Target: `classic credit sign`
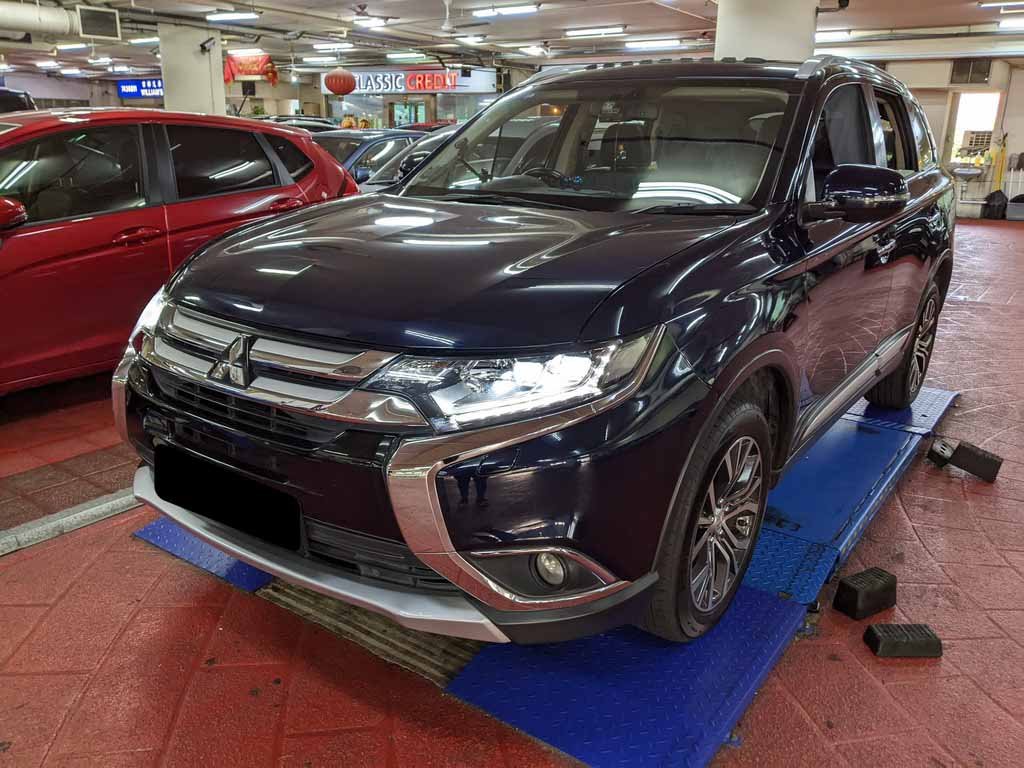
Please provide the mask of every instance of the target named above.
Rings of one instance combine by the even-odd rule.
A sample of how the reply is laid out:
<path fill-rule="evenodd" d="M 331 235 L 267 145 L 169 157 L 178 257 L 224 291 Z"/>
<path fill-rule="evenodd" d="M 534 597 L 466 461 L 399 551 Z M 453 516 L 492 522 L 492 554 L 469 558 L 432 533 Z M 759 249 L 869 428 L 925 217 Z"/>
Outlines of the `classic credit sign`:
<path fill-rule="evenodd" d="M 494 70 L 474 69 L 464 76 L 459 69 L 372 70 L 368 69 L 350 69 L 356 80 L 356 89 L 352 93 L 363 94 L 394 94 L 447 92 L 470 93 L 494 93 L 496 89 L 496 74 Z M 325 74 L 321 76 L 321 89 L 323 93 L 330 94 L 323 81 Z"/>

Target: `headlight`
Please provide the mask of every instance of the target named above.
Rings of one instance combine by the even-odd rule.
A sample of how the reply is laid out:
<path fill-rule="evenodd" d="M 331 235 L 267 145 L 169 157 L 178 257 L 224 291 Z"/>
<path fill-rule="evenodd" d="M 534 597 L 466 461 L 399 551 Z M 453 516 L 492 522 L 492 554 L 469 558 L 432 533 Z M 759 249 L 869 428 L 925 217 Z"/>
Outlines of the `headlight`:
<path fill-rule="evenodd" d="M 365 386 L 369 389 L 399 393 L 414 401 L 423 411 L 438 432 L 448 432 L 514 420 L 564 408 L 614 392 L 636 370 L 655 334 L 650 332 L 638 337 L 604 343 L 582 352 L 505 358 L 446 358 L 403 356 L 373 377 Z"/>
<path fill-rule="evenodd" d="M 161 287 L 159 291 L 151 298 L 142 311 L 129 337 L 129 345 L 140 353 L 143 336 L 153 334 L 162 312 L 166 305 L 167 299 L 165 288 Z"/>

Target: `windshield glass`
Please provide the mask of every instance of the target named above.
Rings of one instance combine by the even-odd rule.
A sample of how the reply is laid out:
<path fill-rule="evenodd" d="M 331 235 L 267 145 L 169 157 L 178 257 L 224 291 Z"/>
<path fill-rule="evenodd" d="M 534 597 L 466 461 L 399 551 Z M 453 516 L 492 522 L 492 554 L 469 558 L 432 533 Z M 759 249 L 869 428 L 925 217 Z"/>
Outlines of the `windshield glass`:
<path fill-rule="evenodd" d="M 315 134 L 314 141 L 323 146 L 339 163 L 343 163 L 362 145 L 363 141 L 354 139 L 320 136 Z"/>
<path fill-rule="evenodd" d="M 677 82 L 620 82 L 571 87 L 555 84 L 527 87 L 495 103 L 414 177 L 404 193 L 415 196 L 509 194 L 528 201 L 533 198 L 582 208 L 635 210 L 660 205 L 748 204 L 755 200 L 767 171 L 775 167 L 796 100 L 795 84 L 781 82 Z"/>

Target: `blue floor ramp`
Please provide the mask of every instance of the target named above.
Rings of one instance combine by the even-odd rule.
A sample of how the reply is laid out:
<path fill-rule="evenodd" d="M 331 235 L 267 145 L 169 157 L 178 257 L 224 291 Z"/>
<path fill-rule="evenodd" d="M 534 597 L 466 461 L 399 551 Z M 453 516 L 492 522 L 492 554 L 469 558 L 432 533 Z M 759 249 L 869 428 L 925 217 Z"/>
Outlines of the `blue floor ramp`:
<path fill-rule="evenodd" d="M 912 409 L 893 413 L 858 404 L 797 460 L 769 497 L 768 513 L 743 586 L 719 625 L 698 642 L 671 646 L 634 629 L 621 629 L 596 637 L 556 645 L 520 647 L 496 645 L 485 647 L 449 685 L 448 691 L 594 767 L 704 766 L 717 752 L 802 622 L 807 607 L 850 552 L 914 458 L 921 443 L 954 400 L 955 393 L 925 389 Z"/>
<path fill-rule="evenodd" d="M 248 564 L 233 558 L 195 536 L 169 518 L 163 517 L 135 532 L 135 536 L 227 581 L 237 587 L 252 593 L 273 581 L 273 576 Z"/>

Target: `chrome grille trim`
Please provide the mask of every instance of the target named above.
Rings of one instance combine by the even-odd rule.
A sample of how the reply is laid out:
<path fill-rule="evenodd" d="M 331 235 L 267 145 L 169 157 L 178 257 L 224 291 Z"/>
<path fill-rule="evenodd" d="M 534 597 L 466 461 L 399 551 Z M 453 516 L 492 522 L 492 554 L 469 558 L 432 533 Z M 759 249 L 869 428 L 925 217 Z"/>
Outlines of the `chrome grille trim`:
<path fill-rule="evenodd" d="M 209 317 L 171 305 L 163 314 L 155 335 L 144 338 L 140 355 L 147 363 L 204 386 L 232 395 L 337 421 L 358 424 L 425 428 L 429 426 L 412 403 L 398 396 L 353 389 L 353 385 L 371 375 L 396 357 L 394 353 L 372 350 L 343 351 L 312 347 L 262 336 L 260 331 L 242 325 Z M 248 352 L 253 378 L 247 387 L 236 386 L 211 377 L 210 372 L 241 334 L 254 338 Z"/>

